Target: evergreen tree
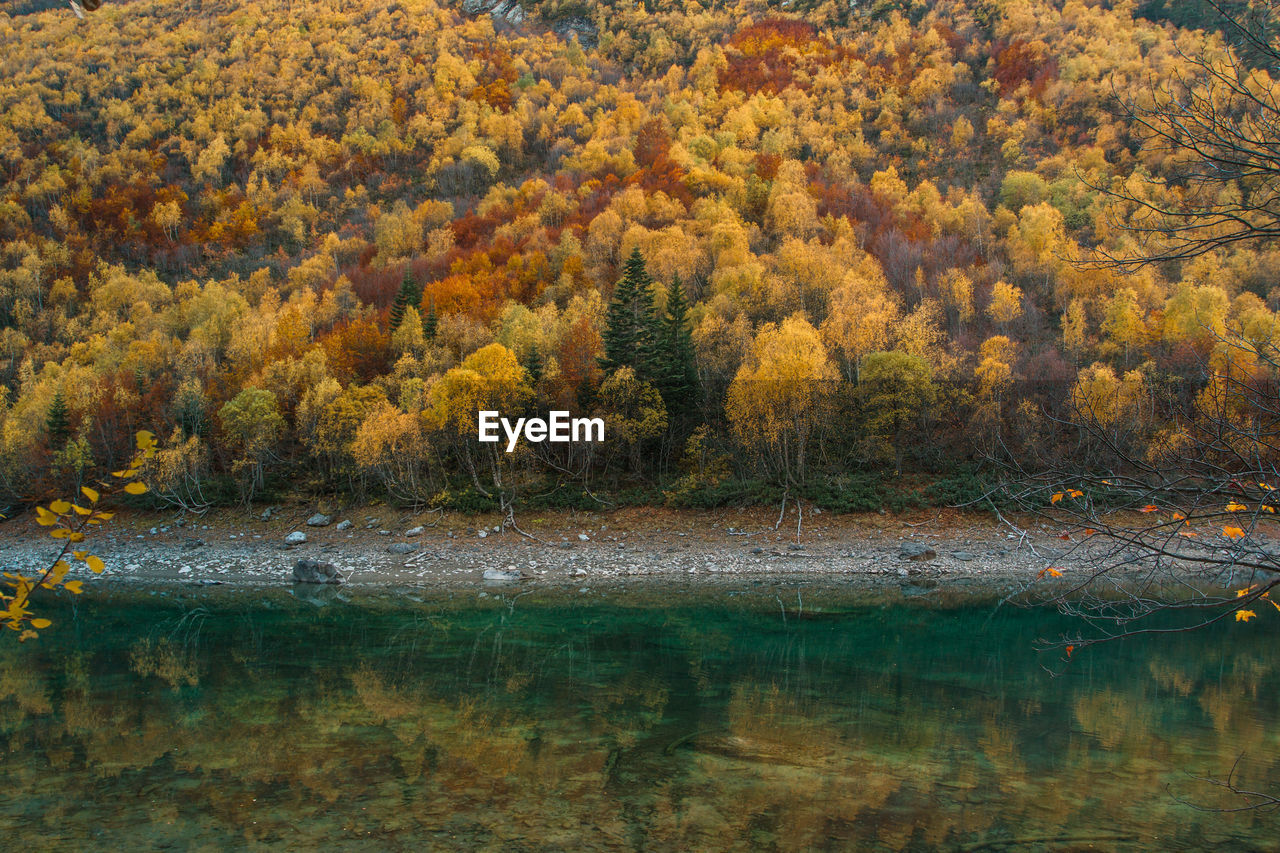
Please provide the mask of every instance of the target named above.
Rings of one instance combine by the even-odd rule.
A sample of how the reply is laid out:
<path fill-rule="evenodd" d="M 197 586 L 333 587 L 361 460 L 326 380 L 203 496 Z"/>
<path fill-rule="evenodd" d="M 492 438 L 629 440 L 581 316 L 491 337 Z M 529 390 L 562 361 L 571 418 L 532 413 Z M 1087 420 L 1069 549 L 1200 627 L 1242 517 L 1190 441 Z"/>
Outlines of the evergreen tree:
<path fill-rule="evenodd" d="M 532 382 L 536 383 L 542 379 L 545 367 L 543 359 L 537 347 L 533 346 L 530 350 L 523 365 L 528 373 Z"/>
<path fill-rule="evenodd" d="M 648 274 L 643 256 L 637 248 L 632 251 L 625 264 L 623 276 L 616 286 L 606 317 L 606 327 L 602 334 L 605 353 L 599 363 L 606 374 L 625 366 L 633 367 L 639 380 L 651 382 L 655 378 L 651 370 L 656 359 L 655 316 L 653 301 L 652 280 Z"/>
<path fill-rule="evenodd" d="M 423 334 L 424 340 L 429 341 L 433 340 L 436 335 L 438 327 L 438 319 L 434 305 L 434 298 L 429 302 L 429 309 L 427 314 L 423 319 Z"/>
<path fill-rule="evenodd" d="M 692 333 L 688 319 L 688 304 L 680 280 L 674 279 L 667 290 L 667 312 L 661 320 L 655 350 L 655 364 L 657 384 L 669 414 L 671 425 L 678 429 L 684 429 L 697 411 L 698 381 Z"/>
<path fill-rule="evenodd" d="M 421 293 L 411 276 L 407 266 L 405 274 L 392 306 L 390 314 L 390 331 L 395 331 L 403 320 L 406 309 L 411 305 L 416 306 L 421 298 Z"/>
<path fill-rule="evenodd" d="M 55 448 L 59 449 L 65 446 L 71 436 L 71 427 L 69 417 L 69 411 L 60 389 L 55 394 L 47 415 L 46 426 L 51 445 Z"/>

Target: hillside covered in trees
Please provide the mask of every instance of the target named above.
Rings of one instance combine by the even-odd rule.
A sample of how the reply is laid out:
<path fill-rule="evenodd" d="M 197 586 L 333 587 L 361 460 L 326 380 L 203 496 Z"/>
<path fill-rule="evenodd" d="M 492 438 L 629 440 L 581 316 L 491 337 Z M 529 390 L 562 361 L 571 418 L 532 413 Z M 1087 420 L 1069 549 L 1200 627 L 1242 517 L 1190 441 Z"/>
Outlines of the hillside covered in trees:
<path fill-rule="evenodd" d="M 1064 452 L 1056 419 L 1074 403 L 1151 454 L 1178 443 L 1177 411 L 1227 394 L 1221 376 L 1270 369 L 1224 337 L 1272 342 L 1280 299 L 1280 256 L 1264 242 L 1243 243 L 1178 261 L 1123 268 L 1097 260 L 1138 256 L 1143 206 L 1180 200 L 1179 158 L 1151 144 L 1117 101 L 1186 75 L 1188 56 L 1226 56 L 1230 32 L 1167 4 L 1096 0 L 955 0 L 838 4 L 566 2 L 449 5 L 428 0 L 221 0 L 195 3 L 109 2 L 82 22 L 65 9 L 0 13 L 0 500 L 29 501 L 124 466 L 140 428 L 162 438 L 147 498 L 193 508 L 297 490 L 476 508 L 514 500 L 571 504 L 630 499 L 696 506 L 795 491 L 834 508 L 870 508 L 911 498 L 949 500 L 992 454 L 1031 460 Z M 475 440 L 479 408 L 519 415 L 562 409 L 606 419 L 604 444 L 523 444 L 513 455 Z"/>

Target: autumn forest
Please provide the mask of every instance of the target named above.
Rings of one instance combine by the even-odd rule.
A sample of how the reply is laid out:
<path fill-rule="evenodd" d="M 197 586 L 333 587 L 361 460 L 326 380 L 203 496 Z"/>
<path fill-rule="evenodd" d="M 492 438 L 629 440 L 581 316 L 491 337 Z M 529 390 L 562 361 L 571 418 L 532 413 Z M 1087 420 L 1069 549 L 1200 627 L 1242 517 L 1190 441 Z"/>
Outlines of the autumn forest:
<path fill-rule="evenodd" d="M 1280 256 L 1262 239 L 1150 262 L 1149 206 L 1179 203 L 1184 158 L 1151 141 L 1126 104 L 1187 78 L 1189 57 L 1228 57 L 1232 34 L 1212 18 L 1124 0 L 956 0 L 853 3 L 438 2 L 431 0 L 108 2 L 83 21 L 57 4 L 19 3 L 0 13 L 0 502 L 15 504 L 59 494 L 128 464 L 138 429 L 160 438 L 141 502 L 191 509 L 321 491 L 422 507 L 589 506 L 626 501 L 702 507 L 798 494 L 833 510 L 961 501 L 981 492 L 986 470 L 1009 455 L 1025 462 L 1092 454 L 1065 426 L 1082 409 L 1141 457 L 1178 444 L 1180 413 L 1230 395 L 1221 377 L 1270 369 L 1234 340 L 1274 340 Z M 480 408 L 518 415 L 564 410 L 605 419 L 606 442 L 521 445 L 514 454 L 476 440 Z"/>

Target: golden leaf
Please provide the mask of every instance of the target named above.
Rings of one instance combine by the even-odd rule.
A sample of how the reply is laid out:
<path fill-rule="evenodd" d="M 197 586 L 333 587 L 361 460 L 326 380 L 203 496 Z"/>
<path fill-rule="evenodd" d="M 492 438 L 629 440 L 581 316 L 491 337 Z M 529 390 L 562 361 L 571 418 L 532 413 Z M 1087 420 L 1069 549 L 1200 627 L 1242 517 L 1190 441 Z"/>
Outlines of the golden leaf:
<path fill-rule="evenodd" d="M 1084 493 L 1080 490 L 1073 489 L 1069 491 L 1069 496 L 1072 498 L 1082 497 Z"/>
<path fill-rule="evenodd" d="M 1247 505 L 1234 501 L 1230 501 L 1226 506 L 1226 512 L 1234 512 L 1247 511 L 1248 509 Z"/>
<path fill-rule="evenodd" d="M 67 538 L 72 542 L 79 542 L 84 541 L 86 537 L 84 533 L 79 531 L 72 531 Z"/>
<path fill-rule="evenodd" d="M 85 561 L 90 569 L 95 573 L 101 573 L 105 568 L 104 562 L 100 557 L 90 555 Z"/>
<path fill-rule="evenodd" d="M 37 520 L 39 525 L 47 527 L 55 524 L 57 520 L 57 516 L 42 506 L 36 506 Z"/>
<path fill-rule="evenodd" d="M 146 450 L 155 446 L 156 440 L 155 435 L 149 431 L 143 430 L 136 433 L 136 442 L 138 450 Z"/>
<path fill-rule="evenodd" d="M 1140 511 L 1144 513 L 1149 513 L 1158 511 L 1158 506 L 1151 504 L 1142 507 Z"/>
<path fill-rule="evenodd" d="M 73 504 L 72 508 L 77 515 L 86 516 L 91 514 L 93 510 L 86 508 L 82 507 L 78 505 Z"/>
<path fill-rule="evenodd" d="M 1247 622 L 1251 619 L 1256 617 L 1256 613 L 1251 610 L 1238 610 L 1235 614 L 1235 620 L 1240 621 Z"/>
<path fill-rule="evenodd" d="M 1063 497 L 1063 493 L 1056 493 L 1051 496 L 1051 504 L 1055 504 L 1061 501 Z"/>
<path fill-rule="evenodd" d="M 63 588 L 74 594 L 83 594 L 82 581 L 76 580 L 65 583 Z"/>
<path fill-rule="evenodd" d="M 1228 538 L 1233 539 L 1241 538 L 1245 535 L 1243 530 L 1239 527 L 1227 525 L 1223 527 L 1223 535 Z"/>
<path fill-rule="evenodd" d="M 55 513 L 62 515 L 70 511 L 71 505 L 69 501 L 60 499 L 50 503 L 50 509 Z"/>
<path fill-rule="evenodd" d="M 82 486 L 81 491 L 84 496 L 92 503 L 96 503 L 99 500 L 100 496 L 99 492 L 87 486 Z"/>
<path fill-rule="evenodd" d="M 1237 590 L 1237 597 L 1243 597 L 1251 592 L 1258 585 L 1254 584 L 1244 589 Z"/>
<path fill-rule="evenodd" d="M 52 621 L 44 618 L 31 619 L 31 624 L 33 628 L 40 629 L 48 628 L 52 625 Z"/>
<path fill-rule="evenodd" d="M 125 486 L 124 491 L 131 495 L 140 495 L 144 493 L 148 490 L 146 485 L 140 482 L 131 482 Z"/>
<path fill-rule="evenodd" d="M 64 539 L 69 538 L 71 532 L 65 528 L 58 528 L 50 532 L 50 537 L 57 539 Z"/>

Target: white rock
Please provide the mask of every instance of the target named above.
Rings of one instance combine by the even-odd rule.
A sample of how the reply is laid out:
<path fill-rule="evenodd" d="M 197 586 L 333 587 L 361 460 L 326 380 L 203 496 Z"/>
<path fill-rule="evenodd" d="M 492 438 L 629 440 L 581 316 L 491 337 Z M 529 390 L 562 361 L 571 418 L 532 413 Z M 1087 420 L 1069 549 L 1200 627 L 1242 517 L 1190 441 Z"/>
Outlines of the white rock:
<path fill-rule="evenodd" d="M 477 534 L 479 538 L 483 538 L 487 537 L 489 531 L 485 530 L 480 530 Z"/>
<path fill-rule="evenodd" d="M 328 526 L 331 522 L 331 517 L 320 513 L 316 513 L 307 520 L 307 526 L 320 527 Z"/>
<path fill-rule="evenodd" d="M 294 531 L 287 535 L 284 540 L 286 545 L 297 545 L 305 543 L 308 540 L 306 534 L 300 531 Z"/>
<path fill-rule="evenodd" d="M 344 520 L 339 522 L 335 529 L 340 531 L 344 531 L 349 529 L 353 527 L 353 523 L 349 520 Z"/>
<path fill-rule="evenodd" d="M 423 534 L 425 530 L 423 526 L 415 526 L 405 532 L 405 536 L 410 537 L 414 537 L 419 536 Z"/>
<path fill-rule="evenodd" d="M 583 533 L 578 534 L 578 539 L 581 541 L 589 541 L 589 535 Z"/>

